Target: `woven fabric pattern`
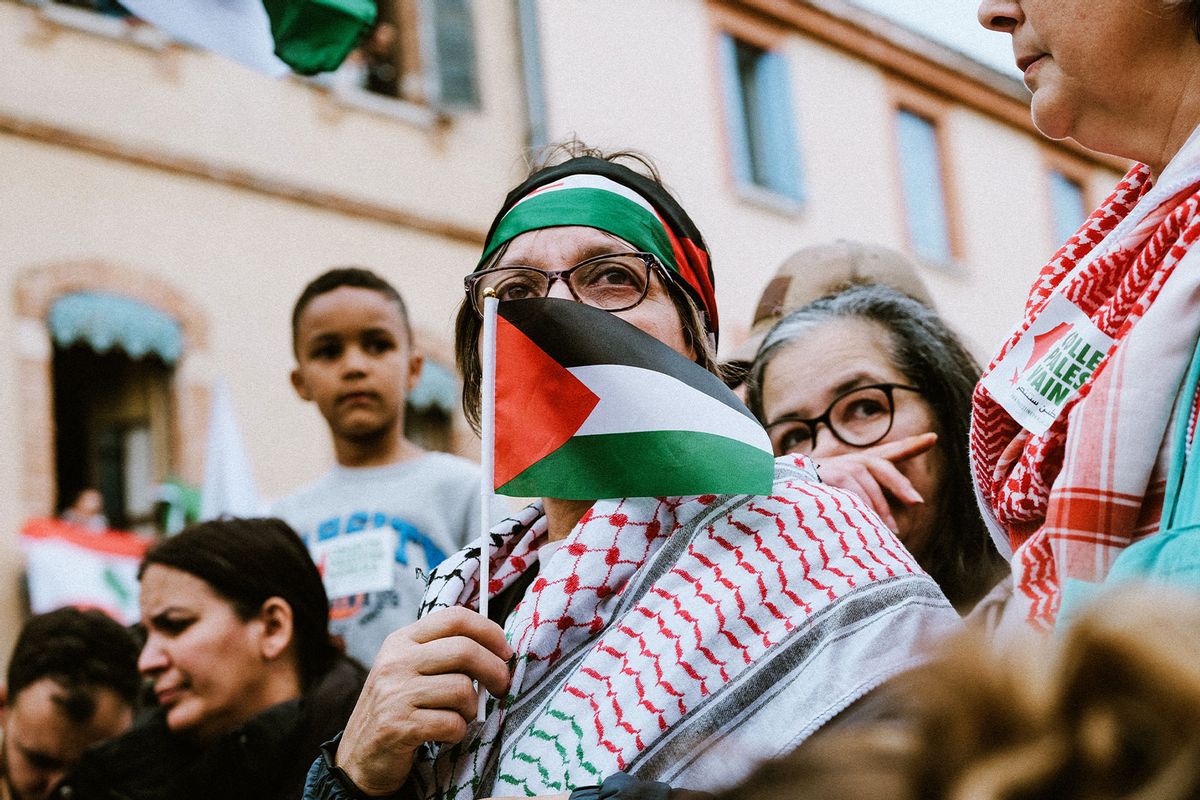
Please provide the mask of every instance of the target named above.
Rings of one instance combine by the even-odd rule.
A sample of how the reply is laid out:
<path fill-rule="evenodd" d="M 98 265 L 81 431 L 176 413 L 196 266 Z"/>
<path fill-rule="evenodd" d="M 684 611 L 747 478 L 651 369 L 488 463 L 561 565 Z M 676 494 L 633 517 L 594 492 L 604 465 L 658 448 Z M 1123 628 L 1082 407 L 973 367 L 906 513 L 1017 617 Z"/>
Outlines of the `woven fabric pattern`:
<path fill-rule="evenodd" d="M 555 793 L 597 783 L 618 770 L 699 790 L 737 779 L 739 766 L 790 749 L 845 706 L 893 674 L 918 662 L 929 641 L 958 626 L 958 619 L 935 586 L 878 518 L 854 495 L 819 484 L 810 460 L 779 458 L 772 496 L 641 498 L 597 502 L 552 555 L 507 623 L 506 632 L 517 653 L 510 696 L 491 703 L 488 717 L 460 746 L 428 750 L 416 773 L 421 796 L 449 798 Z M 533 564 L 546 535 L 546 521 L 536 503 L 493 533 L 492 595 L 502 590 Z M 423 612 L 454 604 L 478 606 L 477 548 L 451 558 L 433 573 Z"/>
<path fill-rule="evenodd" d="M 1161 447 L 1200 324 L 1195 308 L 1199 265 L 1176 270 L 1200 234 L 1200 149 L 1193 141 L 1154 188 L 1147 166 L 1135 165 L 1105 201 L 1042 270 L 1029 295 L 1023 320 L 988 368 L 986 376 L 1022 338 L 1056 292 L 1062 293 L 1115 342 L 1097 369 L 1074 394 L 1046 433 L 1037 436 L 1022 428 L 980 382 L 975 392 L 971 440 L 974 477 L 986 520 L 1011 547 L 1017 607 L 1025 620 L 1039 629 L 1053 626 L 1066 580 L 1100 581 L 1123 548 L 1158 529 L 1163 494 Z"/>

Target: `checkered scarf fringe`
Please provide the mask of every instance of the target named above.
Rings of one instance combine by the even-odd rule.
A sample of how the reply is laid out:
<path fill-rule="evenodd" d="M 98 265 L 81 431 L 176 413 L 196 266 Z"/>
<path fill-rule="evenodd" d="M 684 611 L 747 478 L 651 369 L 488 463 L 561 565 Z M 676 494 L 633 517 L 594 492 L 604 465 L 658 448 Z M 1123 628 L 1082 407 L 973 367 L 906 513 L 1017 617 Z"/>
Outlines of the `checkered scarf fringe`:
<path fill-rule="evenodd" d="M 856 496 L 818 484 L 810 461 L 780 459 L 773 496 L 641 498 L 597 502 L 544 565 L 508 621 L 505 632 L 516 652 L 510 693 L 500 701 L 491 698 L 486 722 L 472 724 L 465 742 L 452 747 L 426 746 L 413 777 L 419 797 L 455 800 L 489 796 L 550 794 L 596 784 L 617 771 L 703 790 L 739 778 L 738 768 L 791 748 L 853 700 L 897 672 L 918 662 L 931 641 L 959 623 L 935 585 Z M 501 592 L 536 562 L 548 528 L 539 503 L 493 529 L 491 593 Z M 478 547 L 448 558 L 432 575 L 421 614 L 450 605 L 478 606 Z"/>
<path fill-rule="evenodd" d="M 1139 347 L 1130 347 L 1134 332 L 1159 297 L 1178 264 L 1200 234 L 1200 176 L 1112 238 L 1150 188 L 1149 168 L 1138 164 L 1121 180 L 1113 192 L 1042 270 L 1027 300 L 1023 322 L 990 364 L 985 375 L 1017 344 L 1055 292 L 1059 290 L 1115 341 L 1107 357 L 1070 400 L 1045 435 L 1033 435 L 1013 419 L 980 383 L 975 390 L 971 438 L 974 479 L 987 519 L 1011 544 L 1016 597 L 1028 622 L 1043 630 L 1054 625 L 1065 579 L 1102 580 L 1120 550 L 1157 529 L 1164 485 L 1154 474 L 1160 446 L 1173 409 L 1175 390 L 1187 366 L 1175 353 L 1160 361 L 1155 350 L 1178 350 L 1177 337 L 1186 337 L 1194 309 L 1182 319 L 1157 319 L 1138 332 Z M 1147 382 L 1158 388 L 1158 399 L 1141 408 L 1130 404 L 1129 389 Z M 1191 275 L 1172 284 L 1177 296 L 1191 290 L 1199 281 Z M 1086 257 L 1096 249 L 1101 254 L 1087 262 Z M 1185 343 L 1188 356 L 1196 338 Z M 1189 307 L 1185 295 L 1179 307 Z"/>

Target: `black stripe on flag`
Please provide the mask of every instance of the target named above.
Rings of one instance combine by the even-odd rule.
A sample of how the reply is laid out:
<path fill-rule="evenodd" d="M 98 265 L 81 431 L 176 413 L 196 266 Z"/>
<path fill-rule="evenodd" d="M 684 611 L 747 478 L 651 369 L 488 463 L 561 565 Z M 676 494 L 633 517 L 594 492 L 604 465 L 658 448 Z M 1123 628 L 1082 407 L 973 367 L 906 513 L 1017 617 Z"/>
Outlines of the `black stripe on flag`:
<path fill-rule="evenodd" d="M 580 303 L 559 298 L 539 298 L 498 303 L 498 315 L 516 327 L 565 368 L 613 364 L 642 368 L 666 374 L 696 390 L 708 395 L 750 418 L 755 418 L 737 396 L 717 377 L 663 343 L 612 313 Z"/>

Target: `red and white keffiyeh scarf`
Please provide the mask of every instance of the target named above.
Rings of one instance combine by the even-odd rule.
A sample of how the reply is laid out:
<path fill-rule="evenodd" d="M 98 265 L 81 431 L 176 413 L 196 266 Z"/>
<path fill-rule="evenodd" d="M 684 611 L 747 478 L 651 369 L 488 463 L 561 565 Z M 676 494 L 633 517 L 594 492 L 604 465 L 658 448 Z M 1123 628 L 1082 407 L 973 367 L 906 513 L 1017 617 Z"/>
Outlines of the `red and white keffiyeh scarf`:
<path fill-rule="evenodd" d="M 469 800 L 476 797 L 552 794 L 598 783 L 618 771 L 687 788 L 709 789 L 735 782 L 759 760 L 790 750 L 843 708 L 891 676 L 922 661 L 932 641 L 957 628 L 960 622 L 934 583 L 858 497 L 818 483 L 810 460 L 778 458 L 773 495 L 642 498 L 597 501 L 545 563 L 538 563 L 548 526 L 538 503 L 493 529 L 491 594 L 502 592 L 536 564 L 540 570 L 508 620 L 505 633 L 517 654 L 508 697 L 490 703 L 486 721 L 472 725 L 466 740 L 456 747 L 427 747 L 413 774 L 418 797 Z M 450 557 L 431 575 L 422 612 L 450 605 L 479 606 L 477 546 Z"/>
<path fill-rule="evenodd" d="M 1200 256 L 1186 257 L 1200 233 L 1200 144 L 1193 137 L 1152 188 L 1148 167 L 1134 166 L 1100 207 L 1041 271 L 1027 302 L 1023 321 L 989 366 L 975 392 L 971 439 L 973 470 L 981 507 L 1001 550 L 1012 550 L 1016 611 L 1037 628 L 1049 628 L 1055 622 L 1066 580 L 1100 581 L 1127 545 L 1157 530 L 1162 504 L 1164 465 L 1159 463 L 1164 439 L 1200 329 Z M 1071 396 L 1045 434 L 1035 435 L 1021 426 L 984 385 L 992 371 L 1022 340 L 1056 293 L 1073 303 L 1099 330 L 1114 340 L 1104 360 Z"/>

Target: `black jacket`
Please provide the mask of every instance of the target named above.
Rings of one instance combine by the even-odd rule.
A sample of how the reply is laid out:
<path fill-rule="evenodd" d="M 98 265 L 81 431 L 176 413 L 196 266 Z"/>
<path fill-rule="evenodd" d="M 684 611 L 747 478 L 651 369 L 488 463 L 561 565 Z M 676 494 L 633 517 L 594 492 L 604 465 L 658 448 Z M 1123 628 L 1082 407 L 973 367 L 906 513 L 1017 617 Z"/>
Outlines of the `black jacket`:
<path fill-rule="evenodd" d="M 78 768 L 57 788 L 55 797 L 65 800 L 183 800 L 205 798 L 271 800 L 300 798 L 307 770 L 319 753 L 320 745 L 344 728 L 365 680 L 366 671 L 354 661 L 343 659 L 301 698 L 272 706 L 235 730 L 200 748 L 168 731 L 163 711 L 158 711 L 120 737 L 102 744 L 87 753 Z"/>

